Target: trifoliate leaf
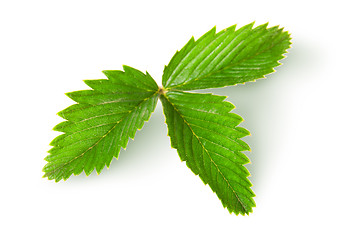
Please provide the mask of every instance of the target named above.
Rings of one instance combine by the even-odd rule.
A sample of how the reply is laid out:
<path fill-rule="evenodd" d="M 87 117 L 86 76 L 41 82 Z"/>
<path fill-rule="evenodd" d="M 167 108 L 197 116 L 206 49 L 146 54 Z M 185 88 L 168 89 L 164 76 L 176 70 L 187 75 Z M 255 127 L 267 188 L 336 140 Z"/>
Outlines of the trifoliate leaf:
<path fill-rule="evenodd" d="M 230 103 L 223 100 L 227 97 L 206 94 L 190 93 L 172 91 L 164 94 L 160 98 L 163 104 L 165 116 L 172 147 L 176 148 L 180 157 L 195 174 L 199 175 L 203 182 L 209 185 L 219 198 L 224 206 L 231 212 L 244 215 L 250 213 L 255 205 L 253 200 L 254 194 L 250 188 L 252 185 L 248 179 L 249 172 L 243 165 L 249 162 L 248 158 L 241 152 L 250 150 L 248 145 L 239 138 L 249 135 L 249 131 L 237 125 L 244 120 L 240 116 L 229 112 L 235 107 Z"/>
<path fill-rule="evenodd" d="M 278 60 L 282 59 L 284 54 L 290 45 L 290 35 L 277 26 L 268 29 L 266 24 L 253 28 L 253 23 L 236 30 L 236 26 L 230 27 L 217 33 L 215 28 L 212 29 L 196 41 L 193 38 L 185 45 L 183 49 L 176 53 L 164 71 L 162 82 L 165 89 L 187 90 L 213 88 L 228 86 L 255 80 L 263 77 L 268 74 L 273 72 L 275 67 L 279 65 Z"/>
<path fill-rule="evenodd" d="M 114 156 L 117 159 L 121 148 L 126 148 L 129 137 L 133 139 L 137 129 L 141 129 L 145 121 L 149 119 L 151 114 L 155 108 L 158 97 L 158 86 L 149 74 L 144 74 L 137 70 L 124 65 L 124 71 L 103 71 L 109 79 L 93 80 L 85 80 L 85 83 L 93 89 L 73 92 L 66 94 L 77 103 L 57 114 L 67 120 L 55 126 L 54 130 L 65 133 L 55 138 L 51 143 L 53 147 L 49 152 L 50 154 L 44 159 L 48 161 L 43 170 L 45 173 L 44 177 L 58 181 L 69 178 L 72 174 L 77 175 L 84 171 L 88 176 L 95 169 L 99 174 L 106 164 L 108 168 Z"/>
<path fill-rule="evenodd" d="M 248 179 L 249 173 L 245 166 L 250 161 L 243 152 L 250 150 L 249 146 L 240 139 L 250 134 L 247 130 L 238 126 L 243 120 L 240 116 L 230 112 L 234 107 L 231 103 L 225 101 L 226 97 L 209 94 L 189 93 L 183 91 L 188 90 L 223 87 L 256 80 L 272 72 L 290 45 L 290 35 L 277 26 L 268 28 L 266 24 L 253 28 L 253 22 L 237 30 L 235 25 L 217 33 L 214 27 L 196 41 L 192 38 L 183 48 L 174 55 L 169 64 L 165 67 L 162 79 L 163 87 L 159 88 L 150 75 L 124 65 L 124 71 L 103 71 L 109 79 L 85 80 L 85 83 L 93 89 L 68 93 L 67 95 L 78 103 L 58 113 L 66 120 L 53 129 L 64 133 L 51 142 L 52 148 L 46 158 L 47 163 L 44 168 L 45 177 L 58 181 L 69 178 L 72 174 L 77 175 L 84 171 L 88 175 L 95 169 L 99 174 L 106 164 L 108 168 L 114 156 L 118 158 L 121 147 L 126 148 L 129 138 L 134 138 L 137 129 L 141 129 L 154 110 L 159 95 L 162 103 L 172 147 L 176 148 L 182 161 L 213 190 L 230 213 L 246 215 L 250 213 L 255 205 L 252 185 Z"/>

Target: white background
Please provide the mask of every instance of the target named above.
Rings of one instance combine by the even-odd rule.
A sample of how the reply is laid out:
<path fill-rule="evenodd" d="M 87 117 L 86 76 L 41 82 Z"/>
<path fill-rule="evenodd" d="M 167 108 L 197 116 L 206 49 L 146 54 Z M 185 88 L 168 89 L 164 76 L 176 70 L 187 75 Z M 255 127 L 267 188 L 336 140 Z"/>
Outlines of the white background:
<path fill-rule="evenodd" d="M 232 1 L 153 1 L 62 1 L 25 1 L 4 1 L 0 1 L 0 65 L 1 111 L 0 235 L 2 239 L 339 239 L 338 228 L 338 160 L 338 88 L 338 10 L 333 1 Z M 280 25 L 291 33 L 293 45 L 277 72 L 266 79 L 240 86 L 213 90 L 217 94 L 227 95 L 238 108 L 234 111 L 246 119 L 242 126 L 251 131 L 252 136 L 245 138 L 253 149 L 248 155 L 252 161 L 249 167 L 257 206 L 249 216 L 235 216 L 224 209 L 215 194 L 181 162 L 175 150 L 171 149 L 160 102 L 150 120 L 122 152 L 118 160 L 113 161 L 109 170 L 105 169 L 98 177 L 95 173 L 86 178 L 85 174 L 56 183 L 41 177 L 49 142 L 58 134 L 51 129 L 62 120 L 55 114 L 73 103 L 63 93 L 87 88 L 81 80 L 103 78 L 102 70 L 122 69 L 122 63 L 149 72 L 160 85 L 163 68 L 192 35 L 199 37 L 215 25 L 220 30 L 234 24 L 242 26 L 253 21 L 258 25 L 269 21 L 271 26 Z"/>

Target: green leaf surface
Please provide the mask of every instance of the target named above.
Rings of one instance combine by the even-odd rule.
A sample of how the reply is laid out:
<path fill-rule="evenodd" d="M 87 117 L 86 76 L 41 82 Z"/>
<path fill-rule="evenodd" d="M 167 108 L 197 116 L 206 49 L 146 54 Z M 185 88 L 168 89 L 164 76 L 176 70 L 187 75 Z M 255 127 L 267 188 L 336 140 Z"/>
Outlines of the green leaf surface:
<path fill-rule="evenodd" d="M 284 57 L 283 55 L 290 46 L 290 34 L 277 26 L 268 29 L 266 24 L 253 28 L 254 22 L 237 30 L 235 25 L 230 27 L 217 33 L 215 28 L 212 29 L 196 41 L 192 38 L 180 51 L 176 53 L 164 70 L 162 82 L 165 89 L 188 90 L 214 88 L 228 86 L 255 80 L 263 77 L 268 74 L 273 72 L 275 67 L 281 64 L 277 61 Z"/>
<path fill-rule="evenodd" d="M 190 93 L 177 91 L 172 91 L 160 96 L 162 101 L 172 147 L 177 149 L 179 156 L 196 175 L 199 175 L 203 182 L 209 185 L 219 198 L 224 206 L 231 212 L 244 215 L 250 213 L 255 205 L 253 198 L 254 194 L 250 188 L 252 185 L 247 178 L 250 174 L 244 165 L 250 161 L 242 151 L 250 150 L 249 146 L 244 142 L 239 139 L 250 134 L 247 130 L 237 126 L 244 120 L 239 116 L 230 112 L 234 107 L 231 103 L 224 101 L 226 97 L 207 94 Z"/>
<path fill-rule="evenodd" d="M 139 71 L 130 67 L 124 66 L 124 71 L 102 71 L 109 79 L 93 80 L 85 80 L 85 83 L 93 89 L 73 92 L 66 94 L 77 103 L 58 113 L 58 115 L 67 120 L 54 127 L 54 130 L 59 131 L 64 133 L 53 140 L 50 145 L 53 146 L 45 160 L 48 161 L 43 170 L 45 173 L 44 177 L 58 181 L 69 178 L 72 174 L 77 175 L 84 171 L 88 175 L 95 169 L 99 174 L 106 164 L 108 168 L 114 156 L 117 159 L 121 148 L 126 148 L 129 138 L 134 138 L 137 129 L 141 129 L 145 121 L 148 121 L 152 112 L 154 111 L 158 97 L 158 86 L 148 73 L 146 75 Z"/>

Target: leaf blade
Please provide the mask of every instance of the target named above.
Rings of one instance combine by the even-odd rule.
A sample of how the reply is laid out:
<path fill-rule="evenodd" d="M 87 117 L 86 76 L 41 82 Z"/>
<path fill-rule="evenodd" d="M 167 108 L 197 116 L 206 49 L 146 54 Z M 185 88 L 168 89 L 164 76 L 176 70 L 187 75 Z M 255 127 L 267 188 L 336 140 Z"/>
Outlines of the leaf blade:
<path fill-rule="evenodd" d="M 215 27 L 196 41 L 192 40 L 180 51 L 173 58 L 164 70 L 163 79 L 163 85 L 166 89 L 189 90 L 222 87 L 257 80 L 274 71 L 274 67 L 279 65 L 278 61 L 284 57 L 283 55 L 290 46 L 290 35 L 277 27 L 267 28 L 267 23 L 254 28 L 252 23 L 237 30 L 232 26 L 216 34 Z"/>
<path fill-rule="evenodd" d="M 155 108 L 158 97 L 158 90 L 155 82 L 150 76 L 130 67 L 124 66 L 124 71 L 104 71 L 109 79 L 93 80 L 84 80 L 93 89 L 74 92 L 65 94 L 77 102 L 76 103 L 57 114 L 67 120 L 55 126 L 54 130 L 65 133 L 55 138 L 50 145 L 54 147 L 49 151 L 49 155 L 44 159 L 48 162 L 42 170 L 45 172 L 44 177 L 58 181 L 69 178 L 72 174 L 77 175 L 84 171 L 88 176 L 95 168 L 98 174 L 99 174 L 106 164 L 108 168 L 114 156 L 118 158 L 121 147 L 126 148 L 129 138 L 134 138 L 137 129 L 141 129 L 145 121 L 147 121 Z"/>
<path fill-rule="evenodd" d="M 224 101 L 225 97 L 207 94 L 202 94 L 182 92 L 169 92 L 160 97 L 164 107 L 165 116 L 172 147 L 176 148 L 180 157 L 194 173 L 200 177 L 204 183 L 209 185 L 219 198 L 224 206 L 231 212 L 238 214 L 248 214 L 255 205 L 253 200 L 254 194 L 250 188 L 252 185 L 247 178 L 249 176 L 249 172 L 243 165 L 249 162 L 248 158 L 241 152 L 249 150 L 249 146 L 239 139 L 250 133 L 236 126 L 243 120 L 239 117 L 235 119 L 233 114 L 228 112 L 232 109 L 230 103 Z M 192 102 L 188 107 L 192 110 L 189 114 L 186 108 L 182 108 L 183 102 Z M 206 111 L 207 106 L 210 108 L 210 112 Z"/>

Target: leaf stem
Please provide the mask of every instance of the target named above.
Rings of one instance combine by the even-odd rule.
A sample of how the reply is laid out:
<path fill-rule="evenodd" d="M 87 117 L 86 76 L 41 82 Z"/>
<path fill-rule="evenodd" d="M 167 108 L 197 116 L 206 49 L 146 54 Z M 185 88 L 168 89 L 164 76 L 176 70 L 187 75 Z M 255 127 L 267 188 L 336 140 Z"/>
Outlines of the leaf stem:
<path fill-rule="evenodd" d="M 165 95 L 168 91 L 168 90 L 162 87 L 159 87 L 158 93 L 160 94 L 158 95 Z"/>

